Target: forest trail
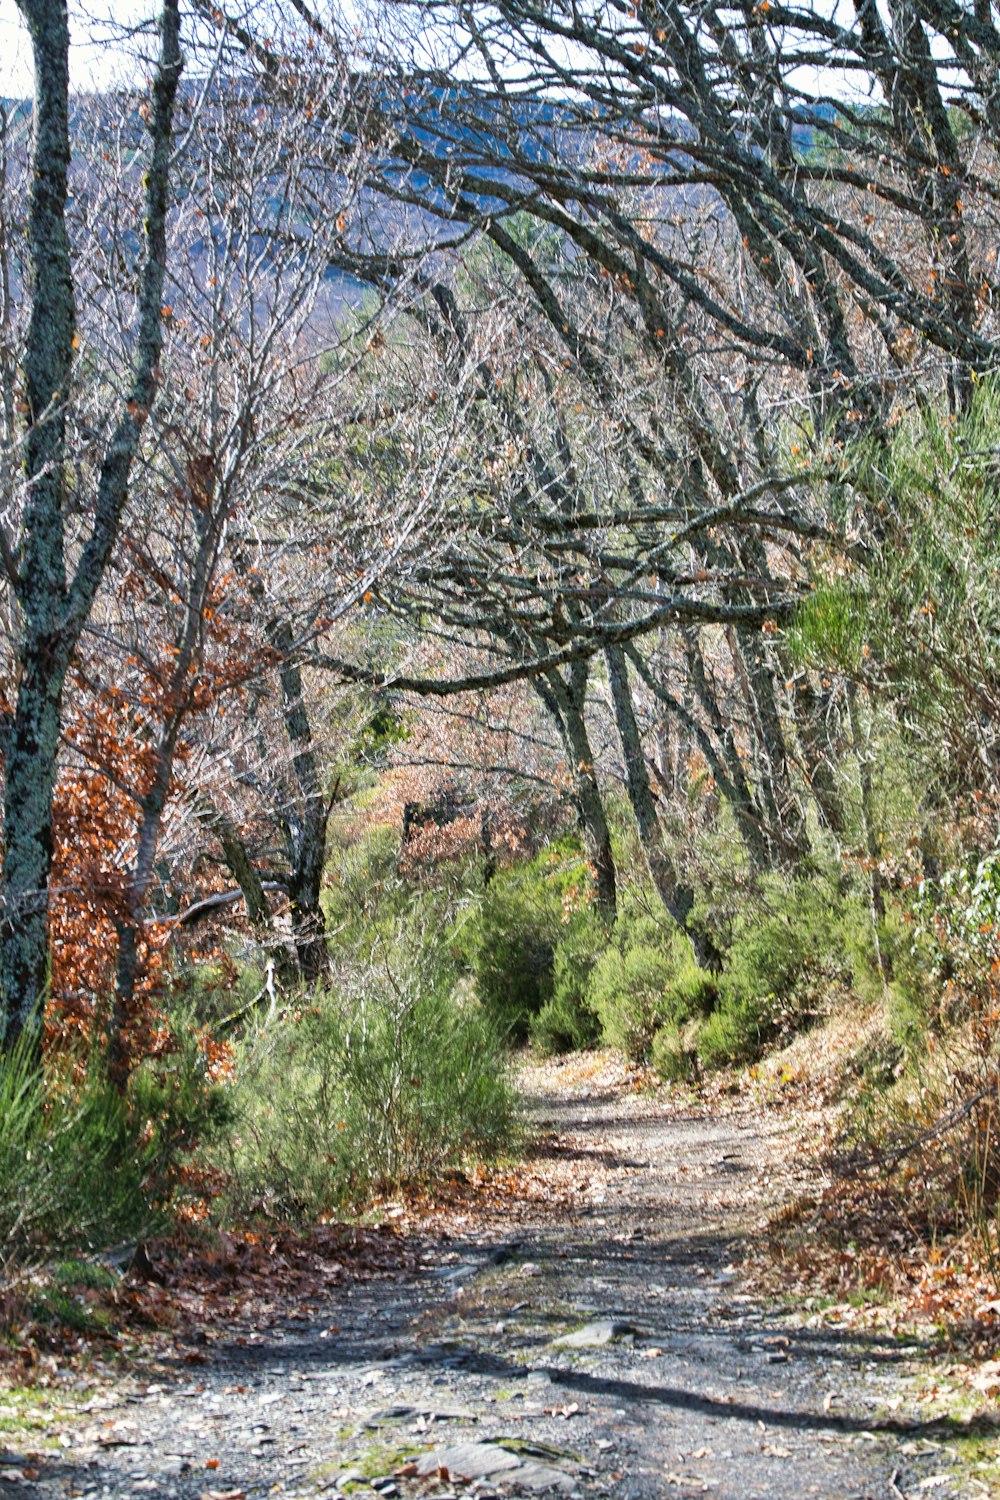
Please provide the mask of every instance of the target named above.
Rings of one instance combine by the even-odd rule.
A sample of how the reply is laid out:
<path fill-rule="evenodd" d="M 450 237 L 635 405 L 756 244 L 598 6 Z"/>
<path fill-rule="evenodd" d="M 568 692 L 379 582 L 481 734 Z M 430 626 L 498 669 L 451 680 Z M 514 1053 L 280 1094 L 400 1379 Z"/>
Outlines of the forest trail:
<path fill-rule="evenodd" d="M 422 1237 L 419 1256 L 386 1277 L 335 1286 L 261 1327 L 239 1317 L 208 1331 L 208 1351 L 194 1367 L 178 1354 L 174 1369 L 98 1391 L 49 1455 L 21 1479 L 13 1452 L 0 1457 L 0 1495 L 175 1496 L 184 1500 L 357 1493 L 405 1497 L 561 1495 L 639 1497 L 887 1497 L 988 1495 L 987 1484 L 960 1476 L 947 1430 L 920 1424 L 919 1407 L 900 1397 L 919 1347 L 851 1329 L 803 1327 L 793 1308 L 766 1305 L 742 1293 L 733 1260 L 738 1232 L 768 1199 L 770 1173 L 795 1155 L 783 1122 L 735 1101 L 706 1114 L 668 1112 L 661 1095 L 561 1082 L 552 1070 L 536 1077 L 532 1105 L 549 1130 L 541 1160 L 553 1166 L 557 1203 L 526 1202 L 517 1218 L 486 1225 L 473 1213 L 449 1235 Z"/>

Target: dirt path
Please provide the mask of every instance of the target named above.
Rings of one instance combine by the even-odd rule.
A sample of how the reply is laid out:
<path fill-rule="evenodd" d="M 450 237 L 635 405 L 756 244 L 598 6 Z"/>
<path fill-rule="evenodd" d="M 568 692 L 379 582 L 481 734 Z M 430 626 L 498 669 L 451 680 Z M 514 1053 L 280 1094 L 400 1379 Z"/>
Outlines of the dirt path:
<path fill-rule="evenodd" d="M 729 1500 L 763 1497 L 936 1497 L 990 1494 L 986 1482 L 957 1478 L 945 1432 L 920 1428 L 898 1401 L 915 1348 L 846 1331 L 803 1329 L 788 1309 L 760 1306 L 743 1294 L 733 1265 L 734 1236 L 751 1206 L 762 1207 L 772 1166 L 788 1160 L 795 1143 L 737 1106 L 713 1117 L 669 1116 L 656 1096 L 625 1098 L 578 1084 L 536 1096 L 535 1107 L 556 1132 L 546 1151 L 566 1205 L 557 1214 L 538 1206 L 502 1238 L 470 1223 L 468 1236 L 426 1246 L 423 1271 L 343 1289 L 264 1330 L 238 1324 L 215 1330 L 208 1361 L 93 1397 L 90 1409 L 62 1438 L 64 1448 L 21 1477 L 15 1453 L 0 1459 L 0 1494 L 216 1497 L 378 1492 L 385 1496 L 559 1494 L 621 1498 L 710 1495 Z M 895 1401 L 894 1428 L 877 1425 Z"/>

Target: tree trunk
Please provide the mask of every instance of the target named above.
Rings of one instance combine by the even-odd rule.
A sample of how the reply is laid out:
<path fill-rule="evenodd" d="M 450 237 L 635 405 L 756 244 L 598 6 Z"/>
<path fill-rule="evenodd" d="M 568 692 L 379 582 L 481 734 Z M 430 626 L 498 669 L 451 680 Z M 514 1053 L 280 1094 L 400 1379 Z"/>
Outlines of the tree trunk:
<path fill-rule="evenodd" d="M 288 843 L 291 868 L 288 887 L 293 936 L 302 975 L 312 985 L 327 973 L 328 959 L 325 936 L 325 920 L 320 901 L 326 856 L 326 842 L 330 808 L 324 796 L 310 721 L 305 702 L 301 670 L 294 658 L 294 645 L 290 624 L 284 620 L 272 628 L 271 639 L 280 653 L 279 673 L 285 730 L 292 752 L 292 765 L 298 792 L 292 798 L 283 819 Z"/>
<path fill-rule="evenodd" d="M 748 783 L 731 725 L 725 721 L 708 676 L 697 632 L 692 630 L 686 633 L 686 646 L 690 683 L 696 699 L 706 716 L 719 747 L 716 764 L 702 741 L 702 750 L 708 757 L 718 784 L 731 805 L 753 869 L 771 868 L 772 850 L 764 832 L 764 823 L 759 806 Z"/>
<path fill-rule="evenodd" d="M 617 908 L 617 875 L 610 833 L 603 799 L 594 768 L 594 758 L 585 717 L 585 704 L 589 665 L 585 659 L 570 666 L 568 685 L 559 672 L 548 673 L 547 683 L 558 710 L 557 721 L 572 763 L 575 782 L 574 795 L 590 855 L 594 862 L 597 905 L 603 920 L 610 926 L 615 919 Z"/>
<path fill-rule="evenodd" d="M 68 17 L 64 2 L 39 0 L 22 7 L 31 35 L 35 74 L 33 179 L 29 223 L 29 252 L 32 304 L 24 359 L 28 417 L 24 463 L 29 485 L 18 564 L 22 630 L 17 697 L 7 745 L 4 802 L 3 921 L 0 931 L 0 972 L 3 988 L 4 1016 L 0 1040 L 5 1048 L 14 1047 L 25 1033 L 39 1035 L 49 970 L 48 931 L 48 886 L 53 848 L 53 802 L 62 695 L 69 657 L 60 629 L 66 587 L 63 525 L 66 401 L 76 326 L 70 245 L 65 220 L 70 155 L 68 111 Z"/>
<path fill-rule="evenodd" d="M 176 654 L 169 684 L 168 701 L 175 705 L 161 728 L 152 783 L 139 801 L 140 816 L 135 862 L 125 893 L 125 907 L 118 924 L 118 952 L 115 1001 L 109 1038 L 109 1078 L 123 1091 L 131 1067 L 127 1030 L 135 1008 L 135 990 L 140 977 L 140 945 L 181 729 L 192 706 L 190 683 L 201 652 L 201 624 L 217 552 L 218 529 L 212 507 L 215 473 L 213 460 L 203 457 L 202 463 L 188 462 L 187 497 L 192 508 L 199 541 L 186 600 L 183 628 L 174 643 Z"/>
<path fill-rule="evenodd" d="M 764 833 L 769 845 L 770 865 L 797 864 L 809 851 L 809 841 L 802 810 L 790 779 L 787 749 L 775 698 L 772 670 L 765 658 L 763 640 L 758 633 L 735 628 L 728 631 L 727 637 L 738 680 L 742 686 L 752 729 L 755 773 L 755 797 L 762 809 L 765 819 Z"/>
<path fill-rule="evenodd" d="M 706 936 L 688 925 L 694 901 L 694 890 L 680 882 L 671 857 L 665 846 L 644 755 L 628 677 L 627 662 L 623 649 L 615 645 L 606 651 L 613 708 L 622 747 L 628 793 L 655 888 L 666 910 L 689 939 L 696 962 L 702 967 L 711 968 L 718 965 L 718 954 Z"/>
<path fill-rule="evenodd" d="M 5 1023 L 1 1038 L 4 1049 L 13 1049 L 20 1042 L 36 1051 L 40 1046 L 42 1012 L 49 979 L 49 929 L 48 886 L 53 850 L 53 805 L 65 670 L 56 670 L 36 643 L 22 648 L 21 677 L 5 757 L 3 891 L 3 923 L 0 932 L 0 971 L 2 975 Z"/>
<path fill-rule="evenodd" d="M 195 816 L 219 841 L 227 868 L 242 892 L 249 920 L 254 927 L 265 933 L 271 932 L 273 928 L 271 907 L 260 876 L 254 866 L 242 837 L 230 817 L 203 795 L 198 800 L 194 808 Z"/>
<path fill-rule="evenodd" d="M 326 852 L 326 819 L 314 816 L 314 810 L 310 809 L 305 819 L 294 818 L 293 838 L 295 846 L 295 858 L 288 888 L 294 942 L 302 975 L 310 985 L 319 982 L 327 972 L 328 962 L 325 934 L 325 920 L 320 901 Z"/>
<path fill-rule="evenodd" d="M 140 942 L 145 922 L 146 907 L 172 771 L 175 736 L 169 735 L 166 745 L 161 747 L 153 785 L 140 803 L 140 821 L 135 863 L 125 894 L 126 909 L 118 923 L 118 947 L 115 994 L 108 1040 L 108 1078 L 115 1087 L 124 1092 L 132 1064 L 128 1042 L 128 1027 L 135 1011 L 135 990 L 140 974 Z"/>
<path fill-rule="evenodd" d="M 879 864 L 879 844 L 872 806 L 872 790 L 871 763 L 869 746 L 862 732 L 857 703 L 857 686 L 849 681 L 847 688 L 849 714 L 852 736 L 859 769 L 860 797 L 864 839 L 869 868 L 870 907 L 876 959 L 884 983 L 893 978 L 888 962 L 882 950 L 879 930 L 885 918 L 884 886 Z"/>
<path fill-rule="evenodd" d="M 66 420 L 76 339 L 72 256 L 66 222 L 70 152 L 69 119 L 69 33 L 66 0 L 18 0 L 31 36 L 35 73 L 33 172 L 28 234 L 28 267 L 31 307 L 24 359 L 27 418 L 25 469 L 28 486 L 18 555 L 7 560 L 23 621 L 17 647 L 18 691 L 6 739 L 2 895 L 3 919 L 0 923 L 0 1048 L 9 1049 L 26 1033 L 39 1037 L 49 970 L 49 884 L 53 847 L 53 806 L 63 691 L 67 670 L 106 570 L 128 494 L 131 467 L 156 389 L 162 344 L 167 198 L 174 103 L 181 70 L 178 0 L 164 0 L 160 52 L 148 125 L 152 148 L 145 195 L 146 250 L 141 275 L 135 361 L 130 388 L 101 463 L 91 529 L 79 551 L 74 574 L 68 582 L 65 542 Z"/>
<path fill-rule="evenodd" d="M 808 680 L 805 673 L 794 683 L 793 710 L 807 778 L 822 819 L 838 841 L 842 841 L 846 833 L 846 820 L 835 769 L 836 759 L 829 724 L 831 696 L 827 691 L 817 691 Z"/>

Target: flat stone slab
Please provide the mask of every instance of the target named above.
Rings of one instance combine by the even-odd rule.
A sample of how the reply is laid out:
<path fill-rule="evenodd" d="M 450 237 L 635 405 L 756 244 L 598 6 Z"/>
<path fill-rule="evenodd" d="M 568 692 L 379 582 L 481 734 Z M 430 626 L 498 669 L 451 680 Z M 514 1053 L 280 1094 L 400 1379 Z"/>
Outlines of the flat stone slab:
<path fill-rule="evenodd" d="M 629 1323 L 613 1319 L 600 1319 L 587 1323 L 584 1327 L 553 1340 L 553 1347 L 562 1348 L 600 1348 L 635 1335 L 638 1330 Z"/>
<path fill-rule="evenodd" d="M 375 1430 L 381 1427 L 416 1415 L 416 1409 L 413 1405 L 397 1404 L 385 1409 L 373 1412 L 364 1419 L 363 1425 L 366 1430 Z"/>
<path fill-rule="evenodd" d="M 532 1461 L 523 1462 L 511 1479 L 515 1486 L 538 1493 L 554 1490 L 563 1493 L 571 1493 L 575 1488 L 575 1482 L 570 1476 L 552 1466 Z M 508 1482 L 505 1477 L 499 1482 L 503 1484 Z"/>
<path fill-rule="evenodd" d="M 496 1474 L 522 1467 L 522 1462 L 517 1455 L 494 1444 L 469 1442 L 433 1450 L 416 1460 L 418 1475 L 422 1477 L 434 1474 L 440 1469 L 446 1469 L 450 1476 L 471 1480 L 488 1478 Z"/>
<path fill-rule="evenodd" d="M 553 1466 L 531 1460 L 525 1461 L 513 1452 L 497 1444 L 468 1442 L 430 1451 L 416 1460 L 417 1476 L 427 1477 L 445 1470 L 449 1478 L 469 1481 L 491 1479 L 537 1493 L 553 1490 L 568 1493 L 574 1489 L 574 1482 L 569 1476 Z"/>

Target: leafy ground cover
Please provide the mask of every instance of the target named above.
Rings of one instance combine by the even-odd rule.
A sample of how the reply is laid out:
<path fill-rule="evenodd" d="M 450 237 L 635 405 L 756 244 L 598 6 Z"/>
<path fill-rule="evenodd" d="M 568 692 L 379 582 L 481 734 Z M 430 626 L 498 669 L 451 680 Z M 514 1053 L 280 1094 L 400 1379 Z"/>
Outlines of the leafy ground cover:
<path fill-rule="evenodd" d="M 836 1080 L 858 1039 L 851 1025 L 835 1022 L 801 1043 L 744 1072 L 664 1088 L 652 1072 L 605 1051 L 530 1066 L 521 1079 L 538 1129 L 522 1165 L 454 1171 L 434 1187 L 383 1197 L 361 1223 L 221 1234 L 201 1230 L 147 1243 L 126 1276 L 36 1279 L 5 1357 L 6 1471 L 55 1494 L 92 1486 L 257 1495 L 280 1483 L 288 1493 L 312 1495 L 349 1475 L 348 1485 L 393 1484 L 401 1495 L 461 1493 L 461 1475 L 413 1472 L 425 1457 L 468 1444 L 491 1451 L 516 1439 L 584 1494 L 816 1494 L 923 1493 L 932 1478 L 940 1495 L 998 1494 L 995 1341 L 999 1303 L 957 1269 L 959 1246 L 920 1259 L 915 1240 L 887 1255 L 897 1274 L 873 1280 L 874 1250 L 833 1172 L 827 1148 L 837 1123 Z M 86 1316 L 60 1320 L 56 1291 L 83 1306 Z M 833 1211 L 857 1240 L 835 1244 Z M 808 1214 L 826 1216 L 829 1234 L 809 1233 Z M 790 1237 L 804 1230 L 809 1250 L 796 1258 Z"/>
<path fill-rule="evenodd" d="M 755 1081 L 795 1123 L 808 1169 L 801 1188 L 789 1194 L 778 1210 L 760 1221 L 757 1234 L 746 1241 L 750 1284 L 765 1294 L 785 1296 L 802 1308 L 813 1327 L 833 1318 L 854 1326 L 928 1338 L 952 1356 L 948 1380 L 973 1400 L 1000 1393 L 996 1356 L 1000 1343 L 1000 1287 L 993 1248 L 994 1220 L 959 1211 L 950 1196 L 932 1191 L 953 1169 L 952 1156 L 964 1148 L 951 1137 L 965 1122 L 946 1109 L 899 1151 L 890 1146 L 848 1155 L 852 1104 L 843 1087 L 843 1070 L 854 1067 L 863 1047 L 865 1023 L 845 1017 L 818 1036 L 799 1039 L 759 1069 Z M 873 1015 L 867 1025 L 877 1034 L 880 1020 Z"/>

